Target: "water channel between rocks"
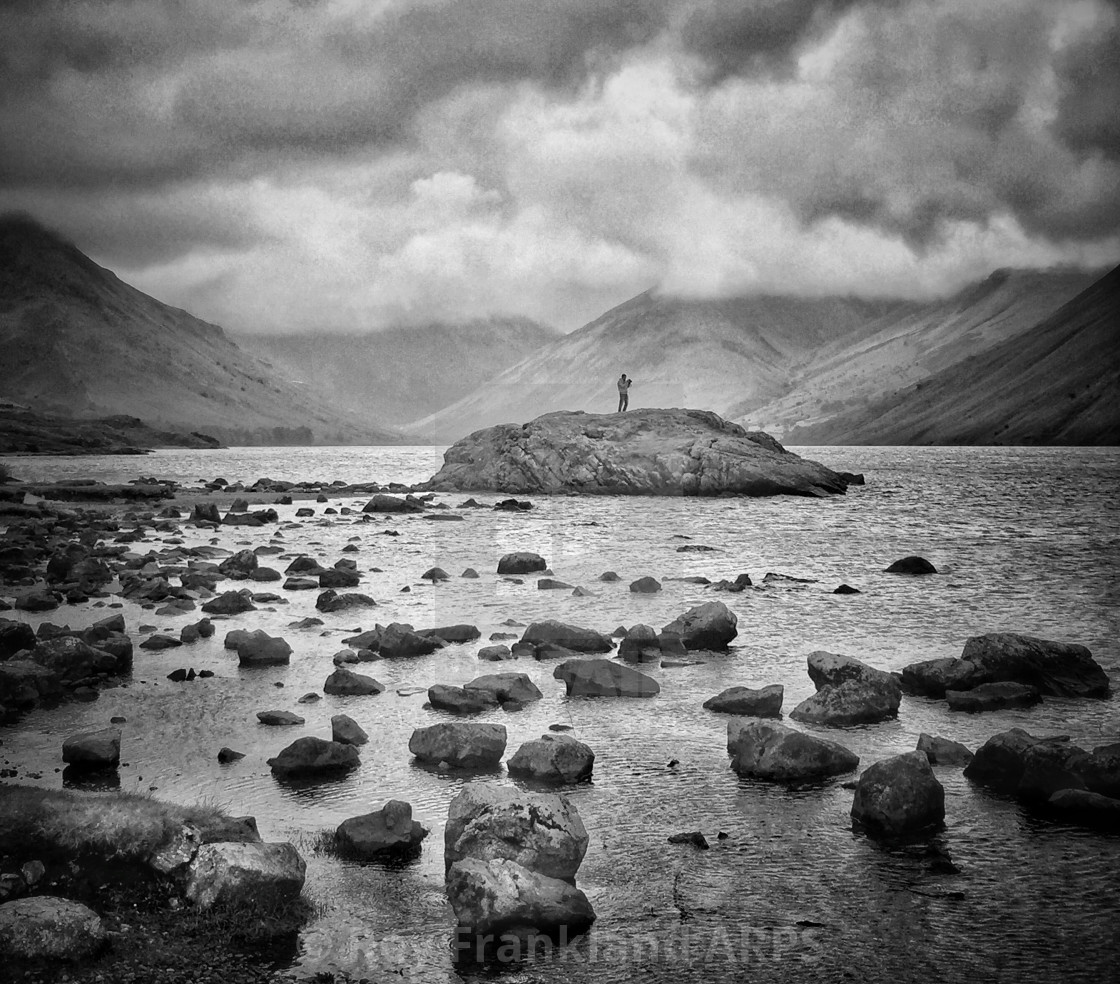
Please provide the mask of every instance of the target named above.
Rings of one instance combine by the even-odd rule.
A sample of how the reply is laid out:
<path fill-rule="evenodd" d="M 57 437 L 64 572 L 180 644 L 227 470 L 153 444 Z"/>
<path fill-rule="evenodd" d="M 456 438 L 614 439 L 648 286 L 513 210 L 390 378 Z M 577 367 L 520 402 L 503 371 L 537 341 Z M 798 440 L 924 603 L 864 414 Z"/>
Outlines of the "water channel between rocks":
<path fill-rule="evenodd" d="M 327 625 L 308 631 L 287 626 L 314 611 L 316 591 L 284 592 L 287 603 L 218 623 L 216 637 L 182 649 L 137 654 L 132 680 L 91 702 L 35 711 L 2 732 L 3 757 L 40 784 L 58 787 L 62 737 L 125 716 L 120 786 L 187 803 L 205 799 L 256 817 L 265 840 L 293 840 L 308 860 L 307 890 L 321 913 L 303 934 L 293 971 L 426 981 L 457 979 L 449 948 L 453 919 L 443 888 L 443 825 L 450 799 L 466 781 L 514 782 L 503 771 L 483 776 L 435 772 L 414 765 L 406 747 L 413 728 L 451 717 L 424 707 L 423 688 L 498 670 L 526 671 L 545 695 L 522 711 L 481 716 L 509 729 L 508 753 L 560 722 L 596 752 L 594 782 L 570 791 L 592 839 L 577 880 L 599 914 L 593 930 L 562 955 L 505 970 L 508 980 L 883 980 L 1115 980 L 1120 920 L 1120 838 L 1042 822 L 942 766 L 947 825 L 936 838 L 963 871 L 952 878 L 928 873 L 924 843 L 883 846 L 851 832 L 851 793 L 835 782 L 795 791 L 736 778 L 725 754 L 726 717 L 701 709 L 702 700 L 732 685 L 784 684 L 786 713 L 813 691 L 804 660 L 815 648 L 847 653 L 886 669 L 959 652 L 969 635 L 1012 630 L 1087 645 L 1120 690 L 1120 456 L 1115 449 L 955 448 L 817 448 L 796 450 L 837 469 L 865 472 L 868 485 L 831 500 L 542 497 L 527 514 L 465 509 L 463 523 L 432 522 L 412 517 L 323 516 L 326 505 L 361 507 L 363 498 L 278 506 L 280 528 L 183 529 L 183 542 L 235 549 L 276 542 L 286 553 L 261 562 L 283 569 L 289 554 L 308 553 L 327 565 L 352 556 L 377 609 L 323 616 Z M 712 596 L 726 602 L 740 620 L 733 650 L 693 666 L 649 670 L 663 688 L 654 700 L 568 700 L 550 662 L 481 663 L 474 654 L 505 622 L 553 618 L 610 632 L 616 625 L 661 624 Z M 311 448 L 160 452 L 147 458 L 4 459 L 19 478 L 213 478 L 416 482 L 436 471 L 440 453 L 430 448 Z M 973 716 L 948 713 L 943 702 L 904 697 L 897 722 L 827 733 L 861 755 L 862 766 L 913 747 L 922 730 L 978 746 L 996 732 L 1018 725 L 1038 735 L 1067 734 L 1087 748 L 1119 739 L 1117 702 L 1049 699 L 1035 708 Z M 420 658 L 361 665 L 388 688 L 381 696 L 296 700 L 321 688 L 344 636 L 392 620 L 424 627 L 469 621 L 483 638 Z M 392 798 L 407 800 L 431 832 L 418 859 L 405 864 L 348 864 L 317 850 L 317 835 Z M 358 770 L 337 781 L 302 786 L 277 782 L 264 761 L 301 734 L 329 736 L 332 713 L 352 715 L 372 735 Z M 241 627 L 283 635 L 295 650 L 289 667 L 243 670 L 221 644 L 226 630 Z M 504 580 L 495 573 L 498 557 L 515 549 L 542 553 L 559 579 L 591 590 L 587 598 Z M 728 596 L 672 579 L 655 595 L 632 595 L 627 584 L 640 575 L 732 577 L 748 572 L 758 587 Z M 166 618 L 125 601 L 123 613 L 136 642 L 143 622 L 174 633 L 201 613 Z M 929 558 L 940 573 L 915 579 L 882 573 L 890 562 L 911 553 Z M 110 613 L 86 604 L 27 618 L 83 626 Z M 269 728 L 256 723 L 257 710 L 293 709 L 307 719 L 303 727 Z M 213 678 L 175 685 L 165 675 L 179 666 L 214 670 Z M 698 828 L 713 849 L 666 844 L 668 834 Z M 247 753 L 240 762 L 220 766 L 215 755 L 223 744 Z M 418 579 L 432 565 L 453 576 L 436 587 Z M 759 584 L 768 571 L 812 581 Z M 685 543 L 712 546 L 713 552 L 679 553 Z M 860 588 L 859 595 L 832 595 L 841 582 Z M 596 580 L 607 569 L 622 576 L 616 585 Z M 296 521 L 295 509 L 310 504 L 316 515 Z M 468 566 L 481 572 L 477 581 L 457 576 Z M 160 549 L 160 537 L 133 549 Z M 440 496 L 454 507 L 467 496 Z"/>

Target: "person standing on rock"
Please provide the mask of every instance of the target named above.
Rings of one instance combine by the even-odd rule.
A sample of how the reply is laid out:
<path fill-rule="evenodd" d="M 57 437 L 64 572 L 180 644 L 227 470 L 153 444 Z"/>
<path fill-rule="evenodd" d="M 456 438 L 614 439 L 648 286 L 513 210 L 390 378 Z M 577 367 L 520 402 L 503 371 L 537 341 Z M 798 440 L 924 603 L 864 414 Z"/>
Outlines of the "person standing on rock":
<path fill-rule="evenodd" d="M 622 412 L 628 409 L 628 392 L 633 380 L 628 378 L 624 372 L 619 378 L 617 384 L 619 395 L 619 401 L 618 412 Z"/>

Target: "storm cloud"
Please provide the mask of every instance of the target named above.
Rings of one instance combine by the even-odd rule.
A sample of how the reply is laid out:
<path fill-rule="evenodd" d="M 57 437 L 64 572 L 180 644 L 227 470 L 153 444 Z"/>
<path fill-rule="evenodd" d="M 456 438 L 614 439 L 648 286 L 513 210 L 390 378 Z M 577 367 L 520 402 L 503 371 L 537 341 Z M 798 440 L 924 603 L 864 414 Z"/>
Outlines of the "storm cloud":
<path fill-rule="evenodd" d="M 766 291 L 925 295 L 951 290 L 996 266 L 1115 262 L 1120 255 L 1120 10 L 1104 0 L 710 0 L 681 6 L 664 0 L 554 0 L 546 4 L 488 0 L 257 0 L 21 2 L 0 6 L 0 207 L 30 211 L 139 287 L 214 321 L 247 330 L 348 329 L 516 312 L 570 329 L 650 286 L 695 295 Z"/>

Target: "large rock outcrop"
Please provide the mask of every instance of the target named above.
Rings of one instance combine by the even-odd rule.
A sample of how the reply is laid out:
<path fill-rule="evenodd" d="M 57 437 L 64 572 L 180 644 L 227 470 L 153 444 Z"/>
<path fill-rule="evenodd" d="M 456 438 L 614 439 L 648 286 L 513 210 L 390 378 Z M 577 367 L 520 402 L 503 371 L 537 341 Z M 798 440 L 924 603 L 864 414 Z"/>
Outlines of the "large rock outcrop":
<path fill-rule="evenodd" d="M 642 409 L 622 414 L 600 415 L 568 410 L 547 414 L 525 424 L 504 424 L 480 430 L 457 442 L 445 454 L 443 468 L 422 487 L 442 492 L 488 490 L 518 494 L 576 492 L 591 494 L 671 495 L 709 496 L 728 493 L 752 496 L 783 494 L 818 496 L 846 492 L 846 481 L 835 472 L 787 451 L 767 434 L 749 432 L 709 411 L 682 409 Z"/>

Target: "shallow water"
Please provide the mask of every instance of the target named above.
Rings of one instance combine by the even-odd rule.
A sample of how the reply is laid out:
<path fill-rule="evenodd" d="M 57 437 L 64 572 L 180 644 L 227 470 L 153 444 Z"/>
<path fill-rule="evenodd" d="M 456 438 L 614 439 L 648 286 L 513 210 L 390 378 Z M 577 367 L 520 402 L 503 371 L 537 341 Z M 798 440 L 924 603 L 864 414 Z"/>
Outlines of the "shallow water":
<path fill-rule="evenodd" d="M 987 631 L 1018 631 L 1088 645 L 1120 688 L 1120 456 L 1115 449 L 815 448 L 797 450 L 833 467 L 866 473 L 868 485 L 832 499 L 721 500 L 543 497 L 527 515 L 466 510 L 464 523 L 322 515 L 295 521 L 295 506 L 280 507 L 280 530 L 222 529 L 213 539 L 228 550 L 275 540 L 287 553 L 261 562 L 283 570 L 289 554 L 308 552 L 329 565 L 343 555 L 356 558 L 377 610 L 324 617 L 326 626 L 307 632 L 286 627 L 314 611 L 315 592 L 280 592 L 291 602 L 236 618 L 210 641 L 154 655 L 138 650 L 133 681 L 90 702 L 34 712 L 3 733 L 2 758 L 42 772 L 41 784 L 59 785 L 59 745 L 64 734 L 126 715 L 120 785 L 188 803 L 203 797 L 257 817 L 264 838 L 293 840 L 309 859 L 308 890 L 322 914 L 303 936 L 296 974 L 339 969 L 357 975 L 440 981 L 474 974 L 451 963 L 452 918 L 443 890 L 442 833 L 449 800 L 466 781 L 514 782 L 503 771 L 484 777 L 434 773 L 411 764 L 406 744 L 413 728 L 446 718 L 401 691 L 508 669 L 529 673 L 545 696 L 524 711 L 492 715 L 509 729 L 509 752 L 560 722 L 597 752 L 594 783 L 571 791 L 592 838 L 578 880 L 600 917 L 591 932 L 560 953 L 503 970 L 513 981 L 626 980 L 850 979 L 1115 980 L 1120 902 L 1120 839 L 1038 821 L 1013 803 L 973 787 L 955 769 L 937 769 L 947 793 L 946 830 L 935 838 L 963 870 L 955 878 L 928 875 L 921 843 L 886 848 L 851 832 L 851 792 L 834 783 L 795 792 L 739 779 L 727 766 L 724 717 L 702 710 L 701 701 L 730 685 L 784 684 L 786 712 L 813 691 L 803 661 L 815 648 L 847 653 L 892 670 L 918 659 L 958 655 L 967 637 Z M 758 584 L 769 570 L 813 582 L 774 582 L 721 598 L 740 618 L 733 652 L 684 668 L 652 669 L 662 693 L 651 700 L 568 700 L 549 663 L 481 664 L 474 653 L 504 621 L 555 618 L 609 631 L 619 624 L 662 624 L 709 596 L 697 586 L 669 580 L 656 596 L 633 595 L 626 585 L 638 575 L 732 577 L 745 570 Z M 431 448 L 167 450 L 144 458 L 5 459 L 20 477 L 155 477 L 415 482 L 437 469 L 439 453 Z M 973 716 L 950 714 L 942 703 L 905 697 L 897 722 L 830 733 L 870 762 L 913 747 L 922 730 L 977 745 L 1008 726 L 1070 736 L 1088 747 L 1119 739 L 1118 703 L 1051 699 L 1032 709 Z M 297 704 L 298 696 L 321 687 L 346 634 L 396 619 L 422 627 L 466 621 L 479 625 L 484 640 L 414 660 L 361 665 L 387 687 L 386 694 Z M 418 859 L 405 865 L 348 865 L 315 850 L 317 835 L 392 798 L 407 799 L 431 832 Z M 373 736 L 356 773 L 312 787 L 274 780 L 264 760 L 302 734 L 329 735 L 332 713 L 351 714 Z M 284 634 L 294 648 L 291 666 L 241 671 L 220 640 L 234 626 Z M 518 548 L 542 553 L 559 578 L 594 592 L 583 599 L 497 578 L 498 556 Z M 915 552 L 934 562 L 938 576 L 912 579 L 881 573 L 891 561 Z M 166 618 L 124 603 L 130 632 L 143 622 L 174 632 L 201 613 Z M 258 725 L 254 713 L 265 708 L 296 709 L 307 725 L 279 730 Z M 108 613 L 87 607 L 47 613 L 46 619 L 82 626 Z M 179 666 L 214 669 L 216 678 L 177 686 L 164 676 Z M 670 832 L 704 830 L 712 850 L 665 843 Z M 246 752 L 245 760 L 222 767 L 214 756 L 223 744 Z M 453 580 L 433 588 L 418 576 L 436 564 Z M 211 534 L 183 527 L 187 544 L 211 542 Z M 718 553 L 677 553 L 684 543 L 711 545 Z M 830 593 L 842 581 L 864 592 L 850 597 Z M 616 585 L 596 580 L 608 568 L 623 577 Z M 457 577 L 468 565 L 480 571 L 479 581 Z"/>

